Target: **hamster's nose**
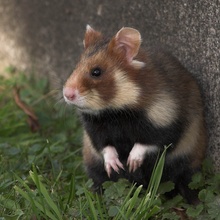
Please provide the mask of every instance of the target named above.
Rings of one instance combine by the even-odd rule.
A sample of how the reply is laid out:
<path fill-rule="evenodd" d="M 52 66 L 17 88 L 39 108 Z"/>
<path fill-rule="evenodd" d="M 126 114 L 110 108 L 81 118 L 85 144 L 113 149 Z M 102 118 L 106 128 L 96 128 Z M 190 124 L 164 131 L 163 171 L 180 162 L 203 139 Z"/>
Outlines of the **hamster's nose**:
<path fill-rule="evenodd" d="M 66 100 L 73 101 L 76 99 L 76 90 L 72 88 L 68 87 L 64 87 L 63 91 L 63 95 Z"/>

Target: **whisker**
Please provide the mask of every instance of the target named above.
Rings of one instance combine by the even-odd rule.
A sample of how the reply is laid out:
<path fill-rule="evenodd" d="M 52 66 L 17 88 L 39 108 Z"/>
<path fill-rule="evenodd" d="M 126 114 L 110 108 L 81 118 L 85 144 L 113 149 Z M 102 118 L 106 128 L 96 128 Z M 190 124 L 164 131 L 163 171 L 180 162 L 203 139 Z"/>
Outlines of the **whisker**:
<path fill-rule="evenodd" d="M 58 105 L 62 105 L 60 104 L 64 105 L 63 104 L 67 105 L 67 104 L 64 99 L 65 98 L 60 98 L 59 100 L 55 102 L 54 106 L 56 107 Z"/>

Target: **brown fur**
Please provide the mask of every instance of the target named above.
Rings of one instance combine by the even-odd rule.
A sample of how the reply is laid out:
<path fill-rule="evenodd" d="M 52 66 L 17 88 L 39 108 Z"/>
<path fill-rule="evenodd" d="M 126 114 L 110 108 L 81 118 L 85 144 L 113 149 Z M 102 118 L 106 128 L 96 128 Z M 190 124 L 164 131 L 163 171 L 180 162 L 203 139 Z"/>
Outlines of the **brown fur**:
<path fill-rule="evenodd" d="M 87 165 L 95 163 L 93 162 L 97 160 L 103 161 L 102 160 L 101 154 L 97 152 L 95 148 L 93 146 L 89 137 L 85 131 L 84 130 L 83 141 L 83 159 L 84 161 Z"/>

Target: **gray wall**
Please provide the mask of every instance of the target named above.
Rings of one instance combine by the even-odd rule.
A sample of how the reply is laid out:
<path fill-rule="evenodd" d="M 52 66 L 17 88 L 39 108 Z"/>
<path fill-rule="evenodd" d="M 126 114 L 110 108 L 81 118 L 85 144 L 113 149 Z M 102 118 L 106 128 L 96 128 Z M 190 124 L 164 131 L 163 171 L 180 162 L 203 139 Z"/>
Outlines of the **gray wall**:
<path fill-rule="evenodd" d="M 130 26 L 139 29 L 142 34 L 144 45 L 164 45 L 178 57 L 181 61 L 195 76 L 201 86 L 205 102 L 206 115 L 209 132 L 209 153 L 214 159 L 216 168 L 220 171 L 220 75 L 219 67 L 220 61 L 220 0 L 203 0 L 199 1 L 185 0 L 162 0 L 138 0 L 134 1 L 124 0 L 51 0 L 0 0 L 0 72 L 6 66 L 10 64 L 22 69 L 30 69 L 39 74 L 43 74 L 50 75 L 55 86 L 62 87 L 62 81 L 70 74 L 76 63 L 80 53 L 83 47 L 82 42 L 86 24 L 90 24 L 97 29 L 112 35 L 123 26 Z"/>

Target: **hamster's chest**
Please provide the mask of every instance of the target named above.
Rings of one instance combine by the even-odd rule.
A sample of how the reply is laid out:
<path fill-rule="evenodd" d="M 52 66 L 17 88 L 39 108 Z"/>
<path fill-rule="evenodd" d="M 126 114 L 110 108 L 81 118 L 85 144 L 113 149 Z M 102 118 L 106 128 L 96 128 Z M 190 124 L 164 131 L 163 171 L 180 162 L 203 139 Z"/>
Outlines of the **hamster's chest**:
<path fill-rule="evenodd" d="M 144 115 L 140 112 L 121 111 L 119 112 L 106 112 L 100 115 L 96 116 L 87 115 L 83 114 L 83 121 L 85 129 L 89 135 L 95 147 L 99 149 L 107 145 L 111 145 L 118 149 L 122 149 L 129 152 L 132 148 L 135 143 L 140 142 L 145 142 L 145 139 L 147 139 L 148 133 L 150 126 Z"/>
<path fill-rule="evenodd" d="M 114 146 L 117 150 L 119 154 L 128 155 L 135 143 L 138 143 L 146 145 L 153 145 L 162 148 L 171 144 L 172 144 L 173 148 L 177 145 L 186 127 L 186 122 L 182 119 L 178 119 L 173 122 L 168 126 L 160 127 L 156 126 L 150 122 L 145 113 L 141 111 L 125 111 L 106 111 L 99 115 L 82 114 L 82 119 L 84 127 L 91 140 L 93 145 L 98 151 L 102 151 L 103 148 L 107 146 Z"/>

